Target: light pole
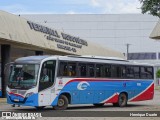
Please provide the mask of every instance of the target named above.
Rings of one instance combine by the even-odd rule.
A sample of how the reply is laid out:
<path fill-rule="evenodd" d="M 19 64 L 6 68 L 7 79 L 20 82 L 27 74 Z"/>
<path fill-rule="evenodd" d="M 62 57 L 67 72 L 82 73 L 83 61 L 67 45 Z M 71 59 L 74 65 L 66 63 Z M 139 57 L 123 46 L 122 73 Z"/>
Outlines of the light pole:
<path fill-rule="evenodd" d="M 129 46 L 132 45 L 128 43 L 126 44 L 127 48 L 127 59 L 128 61 L 129 53 Z"/>

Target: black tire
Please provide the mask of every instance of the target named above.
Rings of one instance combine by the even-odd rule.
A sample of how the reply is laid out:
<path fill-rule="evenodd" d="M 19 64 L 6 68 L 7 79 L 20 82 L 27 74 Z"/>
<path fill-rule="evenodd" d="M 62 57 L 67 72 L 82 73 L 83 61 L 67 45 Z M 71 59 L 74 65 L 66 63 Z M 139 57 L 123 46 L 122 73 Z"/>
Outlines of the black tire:
<path fill-rule="evenodd" d="M 127 106 L 127 103 L 128 99 L 126 94 L 125 93 L 122 93 L 119 95 L 118 104 L 119 107 L 123 107 Z"/>
<path fill-rule="evenodd" d="M 54 109 L 57 110 L 63 110 L 67 109 L 68 105 L 69 101 L 68 103 L 68 98 L 64 95 L 60 95 L 60 98 L 59 96 L 57 106 L 53 106 Z"/>
<path fill-rule="evenodd" d="M 104 106 L 104 103 L 95 103 L 97 104 L 92 104 L 97 107 L 101 107 Z"/>
<path fill-rule="evenodd" d="M 45 108 L 45 106 L 37 106 L 35 107 L 37 110 L 41 110 Z"/>

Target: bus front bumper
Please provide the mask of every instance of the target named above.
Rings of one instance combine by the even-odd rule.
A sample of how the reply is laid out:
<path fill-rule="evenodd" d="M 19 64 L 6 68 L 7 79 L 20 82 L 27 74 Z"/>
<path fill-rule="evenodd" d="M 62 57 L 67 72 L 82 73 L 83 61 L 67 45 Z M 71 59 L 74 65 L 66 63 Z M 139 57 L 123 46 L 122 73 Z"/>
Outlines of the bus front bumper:
<path fill-rule="evenodd" d="M 10 94 L 7 94 L 7 102 L 8 104 L 12 104 L 26 106 L 38 106 L 38 94 L 34 94 L 28 97 L 23 98 L 23 97 L 18 96 Z"/>

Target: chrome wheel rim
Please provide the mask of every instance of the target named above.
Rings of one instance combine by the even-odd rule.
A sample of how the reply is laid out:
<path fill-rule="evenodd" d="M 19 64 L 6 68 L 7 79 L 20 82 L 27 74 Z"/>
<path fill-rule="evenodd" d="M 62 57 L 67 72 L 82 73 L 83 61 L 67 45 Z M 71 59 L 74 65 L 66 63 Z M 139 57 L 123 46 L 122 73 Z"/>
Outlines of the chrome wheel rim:
<path fill-rule="evenodd" d="M 58 106 L 62 107 L 62 105 L 63 107 L 65 103 L 63 99 L 59 99 L 58 102 Z"/>

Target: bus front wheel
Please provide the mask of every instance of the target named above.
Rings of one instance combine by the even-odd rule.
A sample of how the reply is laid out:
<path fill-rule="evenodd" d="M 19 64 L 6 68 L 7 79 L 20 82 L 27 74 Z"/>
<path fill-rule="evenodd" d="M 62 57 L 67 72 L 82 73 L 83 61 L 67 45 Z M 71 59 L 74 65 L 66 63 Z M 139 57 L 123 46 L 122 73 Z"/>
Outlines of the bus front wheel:
<path fill-rule="evenodd" d="M 56 110 L 63 110 L 67 109 L 68 105 L 68 98 L 64 95 L 60 95 L 60 97 L 58 99 L 57 106 L 52 107 Z"/>
<path fill-rule="evenodd" d="M 127 97 L 127 95 L 125 93 L 121 93 L 119 96 L 118 103 L 114 105 L 116 106 L 117 104 L 119 107 L 123 107 L 127 106 L 127 100 L 128 102 Z"/>

